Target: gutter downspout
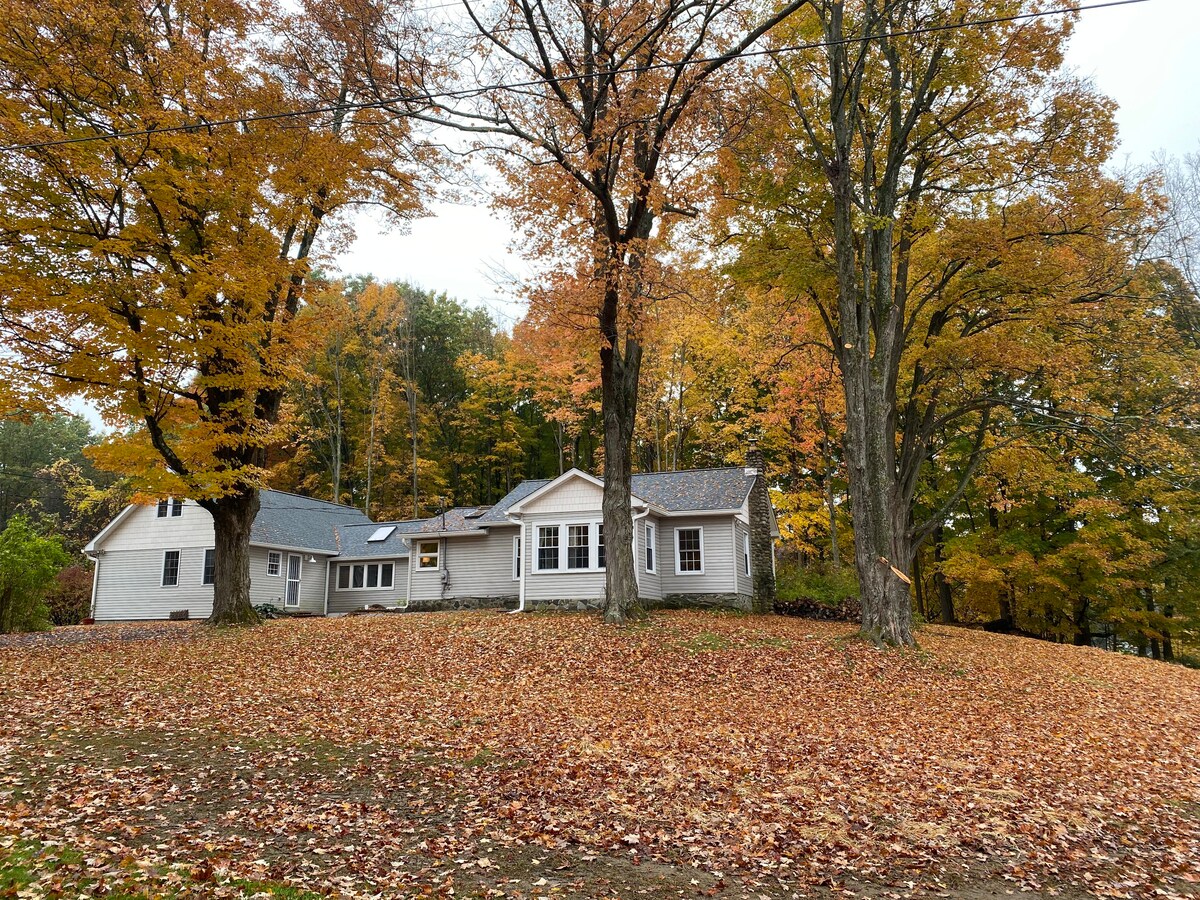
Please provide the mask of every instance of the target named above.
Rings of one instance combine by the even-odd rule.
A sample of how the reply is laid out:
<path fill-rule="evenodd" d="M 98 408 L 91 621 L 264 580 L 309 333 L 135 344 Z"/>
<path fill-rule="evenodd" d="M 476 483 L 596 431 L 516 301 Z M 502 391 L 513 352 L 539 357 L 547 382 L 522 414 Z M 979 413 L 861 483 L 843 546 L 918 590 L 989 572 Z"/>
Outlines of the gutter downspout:
<path fill-rule="evenodd" d="M 403 608 L 408 609 L 411 599 L 413 567 L 413 543 L 411 538 L 401 538 L 402 542 L 407 546 L 409 552 L 408 555 L 406 595 Z"/>
<path fill-rule="evenodd" d="M 526 552 L 525 530 L 523 522 L 519 516 L 515 518 L 507 513 L 505 517 L 507 521 L 518 526 L 519 530 L 518 545 L 520 550 L 519 569 L 519 607 L 509 612 L 526 612 L 525 604 L 526 596 L 526 585 L 525 581 L 527 565 L 525 560 Z"/>
<path fill-rule="evenodd" d="M 647 505 L 645 509 L 640 513 L 633 516 L 633 528 L 632 549 L 634 562 L 635 578 L 635 584 L 637 587 L 640 601 L 640 567 L 638 562 L 637 545 L 637 533 L 639 522 L 650 514 L 650 507 Z"/>
<path fill-rule="evenodd" d="M 86 554 L 94 561 L 93 580 L 89 612 L 89 616 L 94 622 L 96 611 L 96 599 L 99 581 L 100 559 L 103 551 L 97 550 L 94 555 L 90 554 Z"/>
<path fill-rule="evenodd" d="M 328 604 L 331 569 L 333 557 L 327 557 L 325 584 L 323 606 L 323 616 L 328 617 Z"/>

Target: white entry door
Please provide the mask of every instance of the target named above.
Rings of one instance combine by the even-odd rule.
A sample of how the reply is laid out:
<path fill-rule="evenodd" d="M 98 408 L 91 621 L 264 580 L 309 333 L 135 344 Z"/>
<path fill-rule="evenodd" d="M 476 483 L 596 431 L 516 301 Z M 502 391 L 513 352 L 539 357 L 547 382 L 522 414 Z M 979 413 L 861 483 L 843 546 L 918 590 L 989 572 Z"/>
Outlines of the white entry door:
<path fill-rule="evenodd" d="M 285 607 L 297 607 L 299 603 L 299 593 L 301 573 L 301 555 L 291 554 L 288 557 L 286 589 L 285 594 Z"/>

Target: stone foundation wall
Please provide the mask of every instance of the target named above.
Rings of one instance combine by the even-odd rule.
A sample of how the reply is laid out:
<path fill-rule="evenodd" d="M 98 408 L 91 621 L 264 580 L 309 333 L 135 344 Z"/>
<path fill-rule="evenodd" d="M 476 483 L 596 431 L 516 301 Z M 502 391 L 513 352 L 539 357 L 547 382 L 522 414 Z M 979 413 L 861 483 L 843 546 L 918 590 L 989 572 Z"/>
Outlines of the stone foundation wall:
<path fill-rule="evenodd" d="M 641 598 L 645 609 L 732 609 L 750 611 L 754 605 L 751 595 L 731 593 L 692 594 L 676 593 L 659 598 Z M 517 609 L 519 602 L 518 596 L 497 597 L 465 597 L 411 601 L 405 609 L 410 612 L 421 612 L 490 609 Z M 530 607 L 534 610 L 577 612 L 592 612 L 602 610 L 604 602 L 602 598 L 556 598 L 539 600 Z"/>
<path fill-rule="evenodd" d="M 460 597 L 414 600 L 409 602 L 405 610 L 413 612 L 446 611 L 488 609 L 516 609 L 519 601 L 518 595 L 494 597 Z"/>
<path fill-rule="evenodd" d="M 722 593 L 718 594 L 669 594 L 658 600 L 644 601 L 648 609 L 732 609 L 746 611 L 751 611 L 753 607 L 753 599 L 750 595 L 734 593 Z"/>

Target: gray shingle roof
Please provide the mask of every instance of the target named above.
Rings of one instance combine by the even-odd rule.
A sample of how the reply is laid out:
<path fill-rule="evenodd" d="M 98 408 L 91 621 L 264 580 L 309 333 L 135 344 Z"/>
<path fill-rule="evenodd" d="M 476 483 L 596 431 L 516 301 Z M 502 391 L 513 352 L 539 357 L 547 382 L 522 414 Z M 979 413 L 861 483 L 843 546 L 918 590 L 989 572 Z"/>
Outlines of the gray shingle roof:
<path fill-rule="evenodd" d="M 396 522 L 374 523 L 356 508 L 268 489 L 261 492 L 261 508 L 251 530 L 253 543 L 326 552 L 348 558 L 384 558 L 408 555 L 408 549 L 403 539 L 414 535 L 448 532 L 474 531 L 484 527 L 509 524 L 504 514 L 515 504 L 551 482 L 552 478 L 523 481 L 492 507 L 459 507 L 425 519 Z M 753 483 L 753 477 L 738 467 L 673 472 L 634 474 L 632 484 L 634 495 L 669 512 L 708 511 L 741 508 Z M 383 541 L 371 542 L 367 540 L 380 526 L 395 525 L 395 530 Z"/>
<path fill-rule="evenodd" d="M 359 523 L 335 526 L 341 556 L 347 558 L 390 558 L 408 555 L 409 549 L 402 538 L 420 531 L 426 520 L 410 520 L 401 522 Z M 394 529 L 385 540 L 373 542 L 368 540 L 378 529 L 392 525 Z"/>
<path fill-rule="evenodd" d="M 260 492 L 260 510 L 252 526 L 251 539 L 254 543 L 285 547 L 290 547 L 334 553 L 339 552 L 335 526 L 356 523 L 371 523 L 364 512 L 355 508 L 280 491 L 264 490 Z"/>
<path fill-rule="evenodd" d="M 742 466 L 671 472 L 636 474 L 632 476 L 632 491 L 634 495 L 669 512 L 740 509 L 754 484 L 754 476 L 747 474 Z"/>
<path fill-rule="evenodd" d="M 634 495 L 669 512 L 726 510 L 741 508 L 752 486 L 754 478 L 746 473 L 743 467 L 717 468 L 670 472 L 636 474 L 632 475 L 632 490 Z M 552 478 L 522 482 L 477 521 L 483 525 L 506 523 L 505 514 L 513 505 L 551 482 Z"/>
<path fill-rule="evenodd" d="M 477 520 L 481 525 L 498 524 L 507 524 L 506 513 L 514 504 L 523 499 L 542 487 L 550 483 L 552 479 L 525 480 L 514 488 L 482 516 Z"/>

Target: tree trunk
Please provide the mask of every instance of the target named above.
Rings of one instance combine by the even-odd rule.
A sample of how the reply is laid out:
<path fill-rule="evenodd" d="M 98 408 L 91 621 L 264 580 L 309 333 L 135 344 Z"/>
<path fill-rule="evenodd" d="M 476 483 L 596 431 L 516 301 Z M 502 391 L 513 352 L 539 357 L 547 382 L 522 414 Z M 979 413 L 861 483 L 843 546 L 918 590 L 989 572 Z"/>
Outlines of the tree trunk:
<path fill-rule="evenodd" d="M 831 565 L 834 570 L 840 570 L 841 566 L 837 517 L 836 500 L 832 475 L 827 468 L 825 477 L 826 499 L 828 510 L 830 537 Z"/>
<path fill-rule="evenodd" d="M 935 564 L 934 582 L 939 602 L 939 616 L 941 623 L 952 624 L 956 622 L 956 618 L 951 587 L 941 570 L 941 563 L 945 561 L 944 546 L 945 530 L 943 526 L 938 526 L 933 532 L 933 552 Z"/>
<path fill-rule="evenodd" d="M 645 615 L 639 597 L 635 568 L 631 498 L 632 453 L 642 349 L 634 339 L 627 337 L 623 355 L 612 331 L 610 341 L 601 348 L 601 378 L 605 457 L 604 464 L 603 511 L 606 560 L 606 597 L 603 617 L 605 622 L 619 623 Z"/>
<path fill-rule="evenodd" d="M 846 454 L 850 477 L 850 502 L 855 541 L 855 562 L 860 584 L 863 635 L 878 645 L 913 646 L 912 609 L 908 579 L 913 553 L 906 506 L 893 499 L 897 496 L 894 419 L 886 399 L 886 390 L 873 375 L 871 355 L 866 349 L 852 348 L 843 353 L 846 403 Z"/>
<path fill-rule="evenodd" d="M 201 501 L 201 505 L 210 512 L 214 520 L 215 542 L 214 591 L 212 613 L 206 623 L 217 626 L 256 624 L 260 619 L 250 603 L 250 548 L 251 528 L 260 506 L 259 493 L 252 489 L 245 492 L 209 501 Z"/>

